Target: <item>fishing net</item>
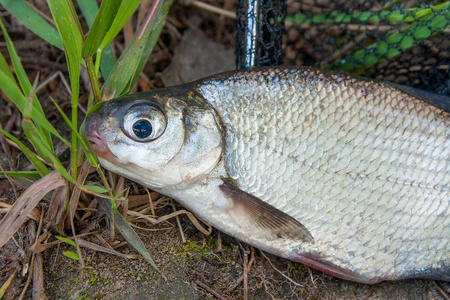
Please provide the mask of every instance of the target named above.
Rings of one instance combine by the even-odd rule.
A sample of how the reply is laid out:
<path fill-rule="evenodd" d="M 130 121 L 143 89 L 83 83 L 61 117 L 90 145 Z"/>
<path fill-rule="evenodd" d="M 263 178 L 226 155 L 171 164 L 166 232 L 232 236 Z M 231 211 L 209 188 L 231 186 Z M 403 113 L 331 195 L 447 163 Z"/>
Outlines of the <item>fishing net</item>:
<path fill-rule="evenodd" d="M 450 95 L 450 1 L 434 1 L 414 0 L 386 1 L 364 0 L 359 1 L 339 0 L 289 0 L 259 1 L 259 15 L 247 12 L 247 0 L 238 0 L 237 43 L 237 67 L 244 67 L 246 54 L 254 50 L 256 59 L 252 66 L 285 65 L 309 66 L 352 73 L 366 77 L 394 82 L 429 90 L 441 94 Z M 248 25 L 248 17 L 257 19 L 257 31 L 252 32 Z M 247 40 L 254 35 L 257 46 L 251 50 L 246 47 Z"/>

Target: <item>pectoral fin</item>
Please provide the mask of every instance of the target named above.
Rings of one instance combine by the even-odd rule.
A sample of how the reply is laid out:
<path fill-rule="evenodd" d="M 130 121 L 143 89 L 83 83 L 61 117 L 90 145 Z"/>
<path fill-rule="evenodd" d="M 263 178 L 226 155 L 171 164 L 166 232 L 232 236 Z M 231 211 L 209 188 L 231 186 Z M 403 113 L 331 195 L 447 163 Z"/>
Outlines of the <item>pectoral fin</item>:
<path fill-rule="evenodd" d="M 263 201 L 235 187 L 229 183 L 220 184 L 220 190 L 224 193 L 227 198 L 232 200 L 234 205 L 228 212 L 236 223 L 253 235 L 257 234 L 268 240 L 285 239 L 295 240 L 307 243 L 314 243 L 314 239 L 306 227 L 293 218 Z"/>

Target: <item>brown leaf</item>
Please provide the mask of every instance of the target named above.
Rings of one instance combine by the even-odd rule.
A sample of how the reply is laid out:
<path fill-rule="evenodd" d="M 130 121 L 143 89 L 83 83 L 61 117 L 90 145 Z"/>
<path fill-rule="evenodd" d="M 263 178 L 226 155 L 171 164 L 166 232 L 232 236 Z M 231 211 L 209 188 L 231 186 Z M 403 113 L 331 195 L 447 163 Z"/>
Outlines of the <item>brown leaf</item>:
<path fill-rule="evenodd" d="M 78 242 L 80 246 L 88 248 L 95 251 L 102 252 L 119 256 L 124 258 L 131 259 L 135 259 L 140 257 L 139 255 L 127 254 L 123 254 L 116 251 L 112 249 L 109 249 L 104 247 L 90 242 L 82 239 L 78 238 Z"/>
<path fill-rule="evenodd" d="M 0 202 L 0 214 L 5 214 L 9 212 L 11 209 L 12 207 L 13 206 L 3 202 Z M 28 218 L 30 218 L 36 221 L 39 221 L 40 213 L 39 209 L 35 208 L 34 208 L 30 214 L 29 213 Z"/>
<path fill-rule="evenodd" d="M 66 202 L 69 197 L 69 187 L 67 183 L 54 191 L 51 199 L 49 207 L 46 214 L 45 221 L 47 227 L 53 225 L 57 231 L 64 231 L 64 222 L 66 218 L 67 214 L 65 207 Z"/>
<path fill-rule="evenodd" d="M 18 198 L 9 212 L 5 216 L 0 223 L 0 232 L 2 233 L 0 236 L 0 248 L 4 246 L 8 240 L 9 240 L 25 221 L 28 216 L 46 194 L 55 189 L 66 184 L 66 180 L 56 171 L 53 172 L 45 176 L 37 181 L 32 185 Z"/>

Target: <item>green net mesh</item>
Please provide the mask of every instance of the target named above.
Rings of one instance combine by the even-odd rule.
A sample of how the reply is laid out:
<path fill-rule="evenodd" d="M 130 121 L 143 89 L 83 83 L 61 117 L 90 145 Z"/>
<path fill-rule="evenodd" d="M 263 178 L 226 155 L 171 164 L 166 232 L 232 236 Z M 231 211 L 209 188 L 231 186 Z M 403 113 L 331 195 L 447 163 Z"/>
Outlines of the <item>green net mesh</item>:
<path fill-rule="evenodd" d="M 425 1 L 421 0 L 389 1 L 364 0 L 360 1 L 338 0 L 288 0 L 286 5 L 276 0 L 268 3 L 260 2 L 260 17 L 256 66 L 283 64 L 287 65 L 310 66 L 348 72 L 371 78 L 390 81 L 429 90 L 439 94 L 450 95 L 450 42 L 449 38 L 450 28 L 450 1 Z M 245 12 L 246 1 L 238 0 L 237 43 L 238 63 L 242 61 L 245 51 L 246 32 L 245 21 L 248 16 Z"/>

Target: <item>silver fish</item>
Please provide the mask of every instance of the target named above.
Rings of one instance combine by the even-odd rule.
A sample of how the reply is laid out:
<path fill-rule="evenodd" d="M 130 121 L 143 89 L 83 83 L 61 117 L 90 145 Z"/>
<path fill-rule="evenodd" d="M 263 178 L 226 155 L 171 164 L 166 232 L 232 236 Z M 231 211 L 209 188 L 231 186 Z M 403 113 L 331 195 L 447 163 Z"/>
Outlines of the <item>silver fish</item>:
<path fill-rule="evenodd" d="M 175 199 L 197 214 L 200 218 L 226 233 L 270 253 L 302 263 L 337 277 L 364 283 L 411 278 L 429 278 L 450 281 L 450 115 L 442 107 L 448 110 L 450 100 L 407 88 L 308 69 L 287 69 L 264 69 L 226 73 L 183 85 L 130 95 L 104 103 L 100 109 L 88 116 L 85 126 L 86 135 L 104 167 Z"/>

